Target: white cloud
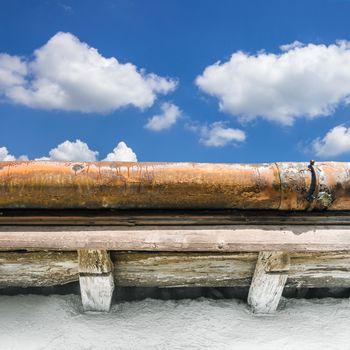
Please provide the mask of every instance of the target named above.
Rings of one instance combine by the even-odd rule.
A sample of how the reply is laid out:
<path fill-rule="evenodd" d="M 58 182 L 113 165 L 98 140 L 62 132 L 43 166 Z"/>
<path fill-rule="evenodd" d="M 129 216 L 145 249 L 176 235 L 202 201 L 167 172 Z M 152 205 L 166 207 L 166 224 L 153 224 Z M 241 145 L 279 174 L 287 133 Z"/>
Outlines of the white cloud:
<path fill-rule="evenodd" d="M 312 147 L 315 152 L 317 156 L 323 157 L 327 157 L 338 156 L 345 153 L 350 153 L 350 128 L 346 128 L 346 127 L 342 125 L 338 125 L 329 131 L 322 139 L 318 138 L 313 141 Z"/>
<path fill-rule="evenodd" d="M 42 157 L 35 160 L 41 160 L 64 161 L 97 161 L 98 152 L 91 150 L 87 144 L 77 139 L 75 142 L 72 142 L 67 140 L 57 146 L 49 151 L 49 157 Z"/>
<path fill-rule="evenodd" d="M 0 147 L 0 161 L 15 161 L 16 159 L 16 157 L 10 154 L 9 153 L 8 149 L 5 147 Z M 28 157 L 26 155 L 22 155 L 17 159 L 20 160 L 24 160 L 22 161 L 28 160 Z"/>
<path fill-rule="evenodd" d="M 108 154 L 106 158 L 103 160 L 108 161 L 120 161 L 137 162 L 137 157 L 136 155 L 131 148 L 126 145 L 125 142 L 119 142 L 116 148 L 114 148 L 112 152 Z"/>
<path fill-rule="evenodd" d="M 222 122 L 216 122 L 209 125 L 203 125 L 195 124 L 188 126 L 189 129 L 200 134 L 200 142 L 207 146 L 216 147 L 224 146 L 231 143 L 243 142 L 246 138 L 245 132 L 239 129 L 230 128 L 225 125 L 228 123 Z"/>
<path fill-rule="evenodd" d="M 28 161 L 29 159 L 27 155 L 20 155 L 17 160 L 22 161 Z"/>
<path fill-rule="evenodd" d="M 13 161 L 17 159 L 12 155 L 10 154 L 9 153 L 6 147 L 0 147 L 0 161 Z"/>
<path fill-rule="evenodd" d="M 281 45 L 280 47 L 281 51 L 284 51 L 285 52 L 295 48 L 299 48 L 304 46 L 304 44 L 299 41 L 294 41 L 293 43 L 289 44 Z"/>
<path fill-rule="evenodd" d="M 219 62 L 207 67 L 202 74 L 196 78 L 196 84 L 205 92 L 219 99 L 220 110 L 227 112 L 243 120 L 249 120 L 260 117 L 287 125 L 291 125 L 295 118 L 302 117 L 313 118 L 332 114 L 339 104 L 350 104 L 350 42 L 342 41 L 328 46 L 311 44 L 305 46 L 298 42 L 280 47 L 282 52 L 278 54 L 259 52 L 255 55 L 250 55 L 243 52 L 237 52 L 232 55 L 229 61 L 223 63 Z"/>
<path fill-rule="evenodd" d="M 17 57 L 4 54 L 0 54 L 0 93 L 6 93 L 7 89 L 10 89 L 17 86 L 23 86 L 25 83 L 25 78 L 24 78 L 27 73 L 27 67 L 25 63 L 21 59 Z"/>
<path fill-rule="evenodd" d="M 176 105 L 169 103 L 163 103 L 161 106 L 162 113 L 160 115 L 156 115 L 149 119 L 145 127 L 151 130 L 155 131 L 159 131 L 170 128 L 181 116 L 182 113 L 180 109 Z"/>
<path fill-rule="evenodd" d="M 72 142 L 67 140 L 56 147 L 49 151 L 49 157 L 42 157 L 35 160 L 39 160 L 66 161 L 84 161 L 88 162 L 93 161 L 97 161 L 99 152 L 91 150 L 87 144 L 79 140 Z M 137 162 L 137 158 L 133 150 L 126 145 L 125 142 L 119 142 L 116 148 L 114 148 L 112 152 L 108 154 L 104 161 L 126 161 Z"/>
<path fill-rule="evenodd" d="M 72 34 L 60 32 L 55 35 L 43 46 L 34 52 L 34 58 L 28 62 L 19 57 L 2 54 L 0 58 L 0 92 L 12 102 L 31 107 L 47 109 L 57 109 L 69 111 L 94 112 L 101 113 L 109 112 L 130 105 L 142 109 L 152 106 L 158 94 L 165 94 L 176 89 L 176 81 L 161 77 L 153 73 L 147 74 L 130 63 L 120 63 L 115 57 L 105 58 L 95 49 L 82 42 Z"/>
<path fill-rule="evenodd" d="M 88 145 L 88 144 L 78 139 L 74 142 L 72 142 L 67 140 L 50 150 L 48 156 L 37 158 L 34 160 L 41 161 L 81 161 L 90 162 L 97 161 L 99 152 L 91 150 Z M 137 162 L 137 157 L 131 148 L 127 146 L 125 142 L 119 142 L 112 152 L 108 154 L 104 161 L 122 161 Z M 16 161 L 15 157 L 9 153 L 6 147 L 0 147 L 0 161 Z M 18 158 L 18 160 L 28 160 L 27 156 L 23 155 Z"/>

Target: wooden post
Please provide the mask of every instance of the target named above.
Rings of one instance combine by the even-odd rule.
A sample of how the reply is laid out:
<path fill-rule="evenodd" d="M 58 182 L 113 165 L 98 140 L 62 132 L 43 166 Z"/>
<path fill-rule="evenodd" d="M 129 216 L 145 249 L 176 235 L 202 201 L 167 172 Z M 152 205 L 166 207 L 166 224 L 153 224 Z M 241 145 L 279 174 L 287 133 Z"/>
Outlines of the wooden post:
<path fill-rule="evenodd" d="M 287 278 L 287 272 L 289 269 L 290 259 L 288 254 L 281 252 L 260 252 L 258 258 L 248 296 L 248 303 L 251 307 L 254 313 L 261 314 L 267 314 L 274 313 L 278 306 Z"/>
<path fill-rule="evenodd" d="M 110 309 L 114 287 L 114 283 L 112 263 L 109 254 L 106 250 L 98 250 L 90 249 L 86 250 L 78 250 L 79 278 L 82 302 L 84 311 L 93 311 L 108 312 Z"/>

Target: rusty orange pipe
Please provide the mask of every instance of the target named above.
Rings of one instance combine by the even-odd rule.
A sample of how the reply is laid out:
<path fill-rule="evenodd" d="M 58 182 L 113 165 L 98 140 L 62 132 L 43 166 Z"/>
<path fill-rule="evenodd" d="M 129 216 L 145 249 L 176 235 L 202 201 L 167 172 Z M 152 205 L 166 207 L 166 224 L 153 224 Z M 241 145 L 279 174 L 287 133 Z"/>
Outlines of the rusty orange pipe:
<path fill-rule="evenodd" d="M 279 163 L 251 165 L 247 164 L 220 164 L 99 162 L 92 163 L 74 162 L 26 161 L 22 162 L 0 162 L 0 208 L 81 209 L 85 208 L 94 209 L 110 208 L 123 209 L 260 209 L 301 210 L 323 209 L 336 210 L 350 210 L 350 163 L 337 163 L 333 162 L 317 163 L 310 169 L 309 163 Z M 311 175 L 313 169 L 315 176 Z"/>

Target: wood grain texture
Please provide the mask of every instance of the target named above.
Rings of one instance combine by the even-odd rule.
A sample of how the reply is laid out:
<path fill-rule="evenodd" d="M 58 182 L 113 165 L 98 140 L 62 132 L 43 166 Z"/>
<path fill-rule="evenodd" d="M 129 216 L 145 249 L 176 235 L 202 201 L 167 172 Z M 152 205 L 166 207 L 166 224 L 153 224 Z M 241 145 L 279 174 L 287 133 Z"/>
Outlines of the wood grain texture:
<path fill-rule="evenodd" d="M 113 271 L 112 267 L 112 263 L 108 252 L 104 250 L 99 250 L 91 249 L 83 250 L 78 250 L 79 273 L 90 274 L 100 274 L 109 273 Z"/>
<path fill-rule="evenodd" d="M 113 295 L 114 287 L 114 282 L 112 274 L 107 275 L 93 276 L 83 275 L 85 276 L 79 276 L 79 280 L 81 293 L 81 298 L 83 306 L 83 311 L 106 312 L 110 310 Z"/>
<path fill-rule="evenodd" d="M 214 286 L 220 287 L 235 286 L 249 286 L 254 269 L 257 257 L 257 253 L 222 254 L 216 253 L 126 253 L 112 252 L 112 259 L 114 263 L 116 282 L 120 286 L 171 287 L 191 286 L 195 287 Z"/>
<path fill-rule="evenodd" d="M 81 293 L 81 298 L 84 311 L 108 312 L 110 309 L 114 288 L 114 282 L 112 262 L 108 251 L 88 249 L 78 251 L 79 280 Z"/>
<path fill-rule="evenodd" d="M 158 226 L 125 227 L 87 226 L 0 226 L 0 248 L 24 249 L 28 248 L 37 249 L 53 249 L 68 250 L 91 249 L 127 251 L 195 251 L 217 252 L 284 251 L 288 252 L 297 251 L 337 251 L 350 250 L 350 226 L 338 226 L 268 225 L 264 226 L 238 225 L 229 225 L 227 226 L 174 226 L 170 227 Z"/>
<path fill-rule="evenodd" d="M 15 251 L 13 252 L 0 252 L 0 288 L 11 287 L 39 287 L 59 285 L 77 281 L 79 276 L 78 273 L 78 267 L 77 252 L 39 251 L 32 252 L 20 251 Z"/>
<path fill-rule="evenodd" d="M 289 259 L 286 253 L 280 252 L 260 252 L 257 261 L 248 296 L 248 303 L 251 307 L 254 313 L 263 314 L 267 314 L 274 313 L 278 306 L 285 285 L 287 280 L 287 271 L 289 268 Z M 277 271 L 279 273 L 269 274 L 270 271 Z"/>
<path fill-rule="evenodd" d="M 115 252 L 111 252 L 111 258 L 114 266 L 115 286 L 162 287 L 191 286 L 196 287 L 210 286 L 214 287 L 249 286 L 253 275 L 258 254 L 254 252 L 246 253 L 201 253 Z M 65 251 L 9 251 L 0 253 L 0 288 L 9 287 L 34 287 L 58 285 L 78 281 L 79 277 L 77 252 Z M 286 287 L 306 287 L 310 288 L 331 287 L 350 287 L 350 252 L 305 252 L 301 253 L 290 253 L 290 267 Z M 276 273 L 270 270 L 271 274 Z"/>

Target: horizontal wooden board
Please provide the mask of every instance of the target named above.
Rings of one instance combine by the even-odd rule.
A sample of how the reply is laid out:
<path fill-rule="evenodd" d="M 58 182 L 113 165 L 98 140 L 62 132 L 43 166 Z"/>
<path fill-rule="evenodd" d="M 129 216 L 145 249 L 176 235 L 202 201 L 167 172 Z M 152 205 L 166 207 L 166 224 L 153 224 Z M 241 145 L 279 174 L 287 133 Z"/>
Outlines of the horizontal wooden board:
<path fill-rule="evenodd" d="M 39 287 L 59 285 L 77 281 L 79 277 L 78 268 L 77 252 L 37 251 L 33 252 L 19 251 L 14 252 L 0 252 L 0 287 Z"/>
<path fill-rule="evenodd" d="M 110 252 L 114 267 L 115 285 L 120 286 L 155 287 L 176 287 L 180 286 L 193 287 L 245 287 L 249 286 L 253 275 L 258 254 L 257 252 L 243 253 L 184 253 Z M 77 252 L 65 251 L 10 251 L 0 253 L 0 288 L 9 287 L 32 287 L 57 285 L 77 281 L 79 277 Z M 290 253 L 290 268 L 288 272 L 287 286 L 316 288 L 325 287 L 350 287 L 350 252 L 318 252 Z"/>
<path fill-rule="evenodd" d="M 127 253 L 112 252 L 111 257 L 114 262 L 114 273 L 118 285 L 125 286 L 135 286 L 151 287 L 158 286 L 163 287 L 194 286 L 249 286 L 251 278 L 253 274 L 257 258 L 257 253 L 246 253 L 224 254 L 210 253 L 206 254 L 202 253 Z"/>
<path fill-rule="evenodd" d="M 350 250 L 350 226 L 344 226 L 270 225 L 229 225 L 227 226 L 140 226 L 136 227 L 84 226 L 0 226 L 0 249 L 24 249 L 28 248 L 37 249 L 55 249 L 66 250 L 89 249 L 99 249 L 125 251 L 194 251 L 230 252 L 271 251 L 275 250 L 288 252 L 297 251 L 333 251 Z"/>

